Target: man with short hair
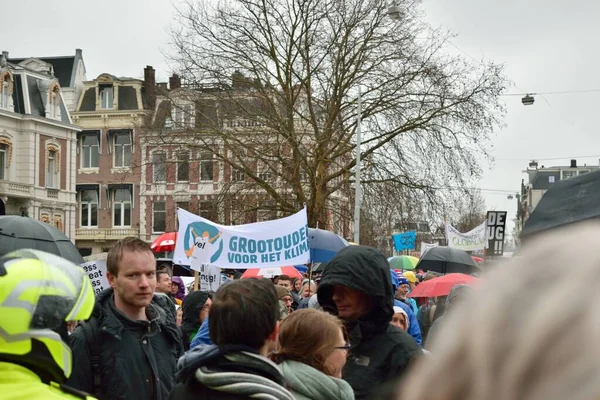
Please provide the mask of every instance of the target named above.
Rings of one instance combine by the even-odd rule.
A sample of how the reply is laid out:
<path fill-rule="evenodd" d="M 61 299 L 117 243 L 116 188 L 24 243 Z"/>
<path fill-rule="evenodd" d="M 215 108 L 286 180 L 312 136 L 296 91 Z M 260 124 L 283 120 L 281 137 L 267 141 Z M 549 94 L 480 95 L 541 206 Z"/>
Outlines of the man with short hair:
<path fill-rule="evenodd" d="M 172 281 L 170 276 L 167 270 L 158 270 L 156 274 L 156 291 L 166 294 L 170 296 L 172 292 Z"/>
<path fill-rule="evenodd" d="M 287 400 L 294 400 L 292 394 L 284 388 L 285 381 L 277 366 L 266 357 L 275 347 L 279 329 L 279 304 L 274 286 L 269 280 L 246 279 L 234 281 L 220 288 L 213 299 L 209 320 L 210 336 L 215 345 L 201 345 L 191 350 L 178 361 L 178 383 L 168 399 L 176 400 L 199 399 L 236 399 L 263 398 Z"/>
<path fill-rule="evenodd" d="M 386 258 L 378 249 L 362 246 L 348 246 L 336 254 L 324 270 L 318 290 L 318 301 L 324 310 L 335 314 L 344 321 L 351 347 L 348 360 L 344 367 L 342 376 L 353 388 L 356 399 L 379 398 L 381 389 L 387 382 L 400 378 L 407 369 L 413 358 L 421 352 L 413 338 L 390 323 L 393 315 L 394 295 L 391 280 L 389 265 Z"/>
<path fill-rule="evenodd" d="M 285 288 L 289 291 L 292 289 L 292 285 L 291 278 L 287 275 L 281 275 L 278 277 L 277 284 L 277 285 L 281 286 Z"/>
<path fill-rule="evenodd" d="M 68 339 L 73 353 L 73 373 L 68 383 L 78 389 L 90 392 L 102 400 L 122 398 L 163 400 L 167 398 L 175 383 L 176 361 L 182 350 L 180 335 L 173 315 L 164 311 L 168 304 L 160 304 L 167 299 L 154 297 L 156 285 L 156 261 L 148 244 L 137 238 L 129 237 L 115 243 L 109 252 L 107 259 L 107 277 L 111 287 L 98 295 L 92 316 L 89 321 L 78 327 Z"/>

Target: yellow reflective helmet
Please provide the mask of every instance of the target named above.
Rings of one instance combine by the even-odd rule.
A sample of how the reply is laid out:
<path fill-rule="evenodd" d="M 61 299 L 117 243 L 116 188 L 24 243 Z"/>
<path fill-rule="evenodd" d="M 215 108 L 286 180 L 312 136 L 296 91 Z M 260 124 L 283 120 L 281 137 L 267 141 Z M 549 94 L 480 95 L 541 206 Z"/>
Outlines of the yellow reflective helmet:
<path fill-rule="evenodd" d="M 0 359 L 37 366 L 55 380 L 64 380 L 72 374 L 72 355 L 69 347 L 57 332 L 68 321 L 83 320 L 88 319 L 93 310 L 95 302 L 94 292 L 90 281 L 83 269 L 75 264 L 60 257 L 39 250 L 21 249 L 0 257 Z"/>

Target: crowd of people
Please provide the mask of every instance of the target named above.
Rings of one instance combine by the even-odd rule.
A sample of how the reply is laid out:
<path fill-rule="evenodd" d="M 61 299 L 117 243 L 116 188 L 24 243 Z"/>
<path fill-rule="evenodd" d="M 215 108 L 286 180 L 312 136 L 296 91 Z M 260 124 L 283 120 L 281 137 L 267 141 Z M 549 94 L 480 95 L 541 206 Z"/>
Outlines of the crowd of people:
<path fill-rule="evenodd" d="M 107 257 L 107 275 L 111 288 L 95 296 L 86 274 L 78 267 L 58 257 L 32 250 L 20 250 L 0 258 L 0 398 L 14 399 L 55 399 L 78 398 L 119 399 L 393 399 L 598 399 L 596 348 L 590 340 L 599 328 L 591 307 L 571 307 L 574 292 L 588 305 L 596 298 L 596 277 L 600 275 L 600 259 L 591 249 L 593 227 L 578 225 L 559 238 L 554 232 L 528 246 L 518 258 L 484 279 L 480 288 L 456 285 L 448 296 L 416 303 L 408 295 L 420 281 L 436 275 L 391 270 L 385 256 L 377 249 L 352 245 L 339 252 L 320 274 L 296 280 L 284 275 L 271 279 L 241 279 L 235 274 L 214 293 L 186 288 L 180 278 L 170 276 L 170 270 L 158 268 L 153 254 L 146 243 L 133 237 L 122 240 L 113 245 Z M 547 244 L 558 239 L 575 251 L 579 274 L 565 267 L 575 256 L 560 247 Z"/>

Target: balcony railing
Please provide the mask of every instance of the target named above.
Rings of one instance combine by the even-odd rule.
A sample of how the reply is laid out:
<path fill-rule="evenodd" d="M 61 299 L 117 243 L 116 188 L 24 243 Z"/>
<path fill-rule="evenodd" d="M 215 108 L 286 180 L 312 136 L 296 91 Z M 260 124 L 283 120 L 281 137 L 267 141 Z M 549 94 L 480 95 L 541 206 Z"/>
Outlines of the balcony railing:
<path fill-rule="evenodd" d="M 13 182 L 6 180 L 0 180 L 0 193 L 4 195 L 12 196 L 25 197 L 29 197 L 33 196 L 33 186 L 31 185 L 24 184 Z"/>
<path fill-rule="evenodd" d="M 59 191 L 58 189 L 47 188 L 46 191 L 47 198 L 54 199 L 58 199 Z"/>
<path fill-rule="evenodd" d="M 88 228 L 80 228 L 76 229 L 75 240 L 93 240 L 97 241 L 116 240 L 131 236 L 137 237 L 139 234 L 139 230 L 130 228 L 116 228 L 100 229 L 92 227 Z"/>

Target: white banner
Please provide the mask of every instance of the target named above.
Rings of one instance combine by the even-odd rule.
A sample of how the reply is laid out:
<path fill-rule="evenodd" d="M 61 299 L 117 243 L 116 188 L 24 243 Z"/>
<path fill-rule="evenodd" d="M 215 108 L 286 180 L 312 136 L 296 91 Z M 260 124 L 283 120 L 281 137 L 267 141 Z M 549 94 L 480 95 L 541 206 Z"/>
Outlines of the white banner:
<path fill-rule="evenodd" d="M 430 249 L 434 247 L 438 247 L 440 245 L 437 243 L 431 243 L 421 242 L 421 257 Z"/>
<path fill-rule="evenodd" d="M 483 223 L 470 231 L 466 233 L 461 233 L 449 224 L 446 224 L 446 235 L 448 246 L 449 247 L 461 249 L 467 251 L 472 251 L 484 249 L 486 242 L 486 224 L 484 221 Z"/>
<path fill-rule="evenodd" d="M 96 261 L 92 261 L 81 264 L 81 266 L 87 274 L 92 283 L 95 294 L 99 294 L 103 290 L 110 288 L 110 286 L 106 276 L 106 260 L 98 260 Z"/>
<path fill-rule="evenodd" d="M 305 264 L 309 262 L 310 254 L 306 208 L 289 217 L 276 220 L 236 226 L 227 226 L 219 225 L 182 209 L 178 209 L 179 229 L 173 259 L 173 263 L 181 265 L 198 265 L 207 264 L 223 268 L 233 268 L 240 269 L 276 267 Z"/>

